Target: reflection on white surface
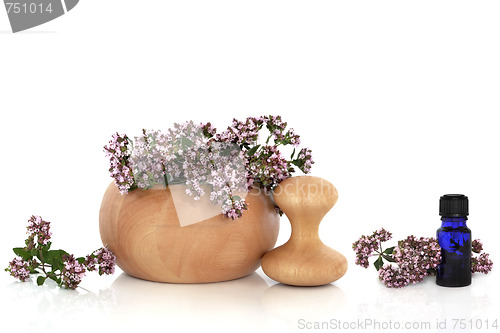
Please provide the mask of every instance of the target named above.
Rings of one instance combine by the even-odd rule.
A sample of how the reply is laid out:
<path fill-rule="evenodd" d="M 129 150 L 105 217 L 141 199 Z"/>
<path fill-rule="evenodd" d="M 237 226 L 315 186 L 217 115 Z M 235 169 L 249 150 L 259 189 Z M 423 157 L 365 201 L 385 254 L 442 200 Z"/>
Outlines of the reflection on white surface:
<path fill-rule="evenodd" d="M 79 291 L 62 289 L 58 287 L 51 281 L 47 281 L 44 286 L 40 287 L 34 282 L 20 283 L 22 282 L 13 282 L 6 286 L 5 290 L 5 294 L 2 298 L 12 309 L 16 309 L 19 311 L 12 311 L 10 318 L 12 323 L 18 324 L 22 322 L 23 331 L 53 330 L 69 324 L 79 320 L 83 317 L 95 319 L 108 313 L 115 305 L 115 301 L 111 290 L 102 290 L 96 293 L 91 292 L 80 289 Z"/>
<path fill-rule="evenodd" d="M 231 281 L 207 284 L 171 284 L 157 283 L 136 279 L 125 274 L 120 275 L 112 285 L 111 289 L 116 300 L 116 314 L 121 317 L 123 313 L 130 314 L 123 320 L 133 325 L 138 318 L 151 323 L 160 318 L 178 326 L 184 326 L 187 321 L 191 328 L 215 327 L 248 331 L 271 331 L 273 327 L 284 328 L 296 328 L 298 319 L 317 320 L 329 316 L 343 309 L 346 303 L 346 297 L 343 291 L 336 286 L 330 285 L 315 287 L 296 287 L 280 284 L 276 284 L 270 287 L 259 274 L 254 273 L 246 277 Z"/>
<path fill-rule="evenodd" d="M 297 287 L 281 284 L 275 284 L 264 292 L 262 299 L 262 304 L 267 312 L 285 321 L 292 327 L 297 327 L 297 323 L 300 318 L 309 321 L 314 320 L 315 321 L 330 317 L 343 310 L 346 304 L 346 297 L 342 289 L 332 284 L 315 287 Z"/>
<path fill-rule="evenodd" d="M 263 312 L 260 300 L 263 293 L 268 287 L 267 283 L 256 273 L 240 279 L 220 283 L 200 284 L 178 284 L 158 283 L 140 280 L 122 273 L 112 285 L 111 289 L 117 302 L 114 312 L 117 320 L 121 320 L 133 326 L 141 322 L 151 325 L 162 323 L 168 320 L 170 325 L 201 328 L 216 324 L 222 327 L 227 327 L 236 322 L 247 322 L 250 315 L 254 318 L 262 317 Z M 261 326 L 265 328 L 265 322 L 256 321 L 250 324 L 256 329 Z M 124 318 L 123 314 L 128 314 Z"/>
<path fill-rule="evenodd" d="M 385 322 L 389 321 L 419 325 L 429 324 L 431 331 L 442 332 L 470 332 L 469 328 L 460 330 L 455 327 L 456 321 L 468 322 L 477 320 L 485 322 L 485 320 L 493 321 L 498 318 L 498 302 L 497 291 L 490 286 L 494 279 L 492 276 L 474 275 L 472 286 L 456 288 L 447 288 L 436 285 L 434 277 L 425 278 L 424 282 L 399 289 L 386 288 L 380 282 L 378 287 L 373 289 L 369 296 L 363 299 L 359 299 L 355 304 L 354 318 L 367 319 L 374 319 Z M 421 331 L 420 328 L 414 331 Z"/>
<path fill-rule="evenodd" d="M 364 306 L 371 304 L 369 309 L 364 308 L 360 302 L 360 315 L 367 311 L 373 313 L 384 314 L 386 318 L 397 319 L 407 317 L 409 313 L 417 314 L 422 318 L 443 318 L 451 316 L 457 317 L 469 317 L 483 313 L 488 310 L 492 303 L 491 298 L 488 294 L 476 288 L 472 285 L 467 287 L 453 288 L 449 288 L 441 287 L 436 285 L 433 278 L 427 278 L 424 282 L 416 285 L 412 285 L 401 289 L 394 289 L 381 287 L 378 292 L 374 301 L 370 299 Z"/>
<path fill-rule="evenodd" d="M 206 284 L 178 284 L 158 283 L 140 280 L 124 274 L 110 277 L 88 277 L 84 285 L 89 291 L 79 288 L 75 291 L 61 289 L 50 283 L 39 288 L 35 282 L 27 283 L 14 282 L 7 276 L 0 277 L 1 282 L 5 281 L 0 298 L 3 304 L 2 310 L 8 320 L 3 322 L 2 331 L 18 331 L 20 322 L 24 331 L 46 331 L 57 332 L 71 328 L 72 332 L 89 332 L 88 323 L 94 323 L 100 330 L 135 330 L 186 331 L 253 332 L 308 331 L 298 329 L 298 321 L 302 319 L 308 322 L 328 322 L 332 320 L 353 321 L 369 319 L 404 322 L 427 321 L 433 325 L 431 331 L 445 332 L 452 331 L 453 319 L 472 319 L 493 320 L 498 318 L 499 298 L 494 274 L 474 277 L 472 286 L 463 288 L 445 288 L 437 286 L 432 278 L 427 278 L 423 283 L 400 289 L 388 289 L 376 280 L 345 279 L 338 284 L 315 287 L 294 287 L 276 283 L 256 273 L 234 281 Z M 436 329 L 436 321 L 447 319 L 447 329 L 442 330 Z"/>
<path fill-rule="evenodd" d="M 266 331 L 271 328 L 280 328 L 283 324 L 275 320 L 263 310 L 261 299 L 264 292 L 268 289 L 268 285 L 260 275 L 255 273 L 243 278 L 227 282 L 204 284 L 180 284 L 158 283 L 136 279 L 122 272 L 105 290 L 94 292 L 78 288 L 76 291 L 61 289 L 51 282 L 39 288 L 34 282 L 28 283 L 13 282 L 5 286 L 3 290 L 6 294 L 2 301 L 16 309 L 23 308 L 22 312 L 13 312 L 12 329 L 18 327 L 16 323 L 23 322 L 24 330 L 29 331 L 49 330 L 54 331 L 71 327 L 71 331 L 89 331 L 83 322 L 82 318 L 97 323 L 102 330 L 120 327 L 128 329 L 164 329 L 176 327 L 182 330 L 205 330 L 215 327 L 224 331 L 235 329 L 239 331 Z"/>

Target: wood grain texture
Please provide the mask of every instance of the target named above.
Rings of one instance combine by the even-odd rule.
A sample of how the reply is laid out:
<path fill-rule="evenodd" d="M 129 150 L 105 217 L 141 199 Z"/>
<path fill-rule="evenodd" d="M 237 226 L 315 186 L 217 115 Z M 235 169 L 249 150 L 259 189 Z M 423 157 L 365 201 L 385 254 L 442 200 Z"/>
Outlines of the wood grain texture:
<path fill-rule="evenodd" d="M 330 248 L 321 242 L 318 231 L 321 220 L 337 201 L 338 195 L 336 188 L 329 182 L 321 178 L 308 176 L 290 177 L 282 182 L 275 188 L 273 197 L 275 202 L 289 218 L 292 228 L 291 238 L 287 243 L 265 254 L 262 260 L 262 270 L 271 278 L 282 283 L 299 286 L 315 286 L 327 284 L 335 281 L 344 275 L 347 269 L 347 260 L 342 254 L 335 250 Z"/>
<path fill-rule="evenodd" d="M 127 273 L 135 277 L 151 281 L 179 283 L 204 283 L 231 280 L 245 276 L 258 269 L 262 255 L 274 247 L 279 231 L 279 217 L 269 196 L 254 189 L 247 194 L 248 209 L 239 220 L 231 220 L 219 214 L 198 223 L 182 227 L 180 225 L 169 187 L 159 189 L 135 190 L 125 195 L 120 194 L 112 182 L 103 197 L 99 216 L 101 239 L 116 254 L 118 266 Z M 186 196 L 186 200 L 194 200 L 190 197 Z M 208 200 L 206 195 L 200 200 Z"/>

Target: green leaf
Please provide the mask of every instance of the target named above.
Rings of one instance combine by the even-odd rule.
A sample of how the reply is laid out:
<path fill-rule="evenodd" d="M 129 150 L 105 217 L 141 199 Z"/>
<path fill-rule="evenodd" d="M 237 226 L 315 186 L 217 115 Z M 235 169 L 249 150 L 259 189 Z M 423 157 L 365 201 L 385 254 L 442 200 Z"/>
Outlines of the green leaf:
<path fill-rule="evenodd" d="M 51 244 L 51 242 L 49 242 L 45 245 L 43 245 L 41 246 L 42 250 L 46 250 L 46 251 L 50 250 Z"/>
<path fill-rule="evenodd" d="M 50 252 L 56 253 L 57 255 L 61 256 L 61 257 L 65 255 L 69 255 L 69 253 L 65 251 L 60 249 L 61 250 L 51 250 Z"/>
<path fill-rule="evenodd" d="M 45 263 L 51 265 L 53 270 L 61 270 L 64 268 L 63 257 L 64 255 L 68 255 L 67 251 L 61 250 L 51 250 L 44 254 L 44 259 Z"/>
<path fill-rule="evenodd" d="M 377 260 L 374 263 L 374 265 L 377 271 L 381 268 L 384 264 L 382 257 L 383 256 L 379 256 Z"/>
<path fill-rule="evenodd" d="M 43 285 L 43 284 L 45 281 L 46 277 L 42 276 L 39 276 L 37 279 L 37 285 L 39 286 Z"/>
<path fill-rule="evenodd" d="M 42 251 L 43 259 L 44 263 L 46 263 L 52 265 L 52 260 L 54 256 L 54 255 L 53 251 Z"/>
<path fill-rule="evenodd" d="M 259 149 L 260 145 L 257 145 L 253 147 L 247 151 L 247 155 L 250 157 L 251 157 L 255 154 L 258 149 Z"/>
<path fill-rule="evenodd" d="M 33 258 L 33 255 L 27 251 L 23 248 L 13 248 L 13 251 L 14 253 L 22 258 L 27 261 Z"/>
<path fill-rule="evenodd" d="M 386 260 L 390 262 L 396 262 L 396 261 L 393 257 L 383 254 L 382 257 Z"/>
<path fill-rule="evenodd" d="M 293 160 L 293 158 L 295 154 L 296 148 L 294 148 L 290 158 L 290 160 Z"/>
<path fill-rule="evenodd" d="M 386 249 L 382 252 L 385 254 L 393 254 L 395 247 L 391 247 Z"/>
<path fill-rule="evenodd" d="M 56 270 L 62 271 L 64 268 L 64 264 L 62 258 L 58 261 L 54 261 L 52 267 L 53 270 L 58 271 Z"/>
<path fill-rule="evenodd" d="M 138 185 L 135 183 L 129 188 L 128 192 L 130 192 L 136 189 L 138 189 Z"/>
<path fill-rule="evenodd" d="M 45 249 L 41 249 L 41 252 L 44 262 L 48 262 L 47 259 L 48 258 L 50 257 L 49 252 L 52 252 L 50 251 Z M 41 259 L 40 256 L 39 259 Z"/>
<path fill-rule="evenodd" d="M 83 264 L 85 262 L 85 258 L 84 257 L 80 257 L 75 259 L 81 264 Z"/>

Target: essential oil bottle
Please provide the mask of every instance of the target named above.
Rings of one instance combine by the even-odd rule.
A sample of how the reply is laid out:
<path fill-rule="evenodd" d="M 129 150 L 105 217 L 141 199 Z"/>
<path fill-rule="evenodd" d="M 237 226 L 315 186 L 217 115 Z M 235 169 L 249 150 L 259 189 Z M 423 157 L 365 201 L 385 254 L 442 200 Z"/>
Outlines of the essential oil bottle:
<path fill-rule="evenodd" d="M 442 260 L 437 269 L 436 283 L 441 286 L 448 287 L 459 287 L 471 285 L 471 231 L 466 225 L 468 213 L 468 197 L 461 194 L 448 194 L 441 196 L 440 201 L 439 210 L 442 222 L 441 227 L 437 231 L 437 239 L 442 251 Z"/>

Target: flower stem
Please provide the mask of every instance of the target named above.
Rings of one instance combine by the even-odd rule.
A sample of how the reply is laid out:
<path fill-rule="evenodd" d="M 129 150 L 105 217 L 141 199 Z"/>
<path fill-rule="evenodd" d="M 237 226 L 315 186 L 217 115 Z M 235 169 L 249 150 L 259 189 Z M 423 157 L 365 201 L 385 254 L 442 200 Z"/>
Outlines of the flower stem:
<path fill-rule="evenodd" d="M 41 263 L 42 270 L 45 275 L 47 276 L 47 272 L 45 270 L 45 264 L 43 259 L 43 255 L 41 250 L 39 250 L 40 259 Z"/>

